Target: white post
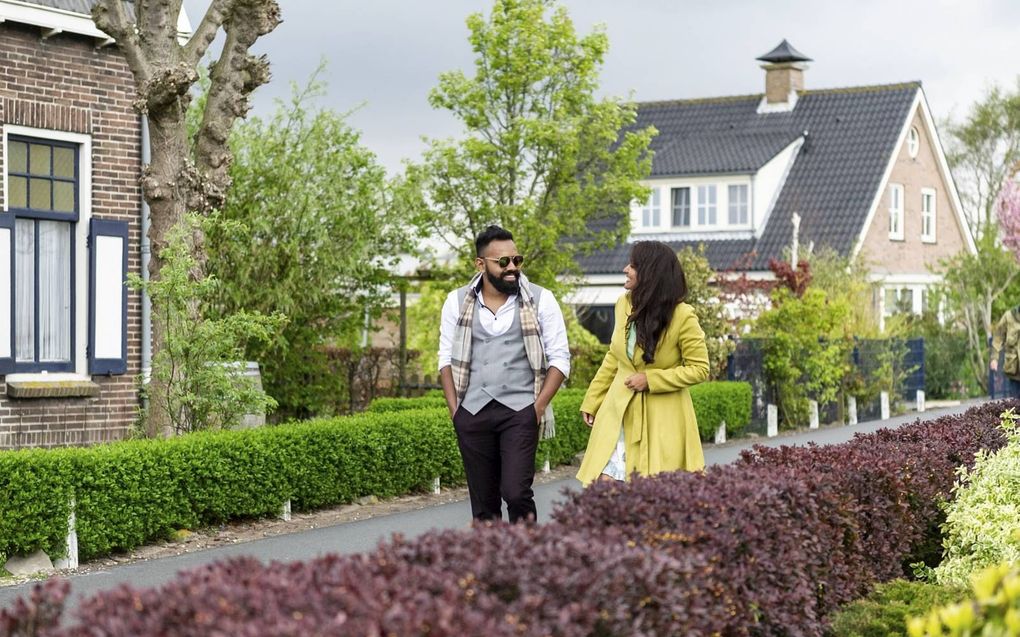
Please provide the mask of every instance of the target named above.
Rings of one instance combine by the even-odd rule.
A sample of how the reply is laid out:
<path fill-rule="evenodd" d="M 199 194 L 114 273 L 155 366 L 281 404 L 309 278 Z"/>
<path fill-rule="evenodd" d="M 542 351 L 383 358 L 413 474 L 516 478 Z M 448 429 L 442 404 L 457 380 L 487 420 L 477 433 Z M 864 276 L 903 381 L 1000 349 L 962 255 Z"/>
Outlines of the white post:
<path fill-rule="evenodd" d="M 439 495 L 441 492 L 440 479 L 437 475 L 433 480 L 432 487 L 432 491 L 433 495 Z"/>
<path fill-rule="evenodd" d="M 78 540 L 76 530 L 76 525 L 75 502 L 73 498 L 70 503 L 70 511 L 68 521 L 68 531 L 66 539 L 67 553 L 66 557 L 57 559 L 54 565 L 56 568 L 61 570 L 68 569 L 75 570 L 79 567 Z"/>
<path fill-rule="evenodd" d="M 715 433 L 714 444 L 721 444 L 726 442 L 726 425 L 725 421 L 721 421 L 720 424 Z"/>
<path fill-rule="evenodd" d="M 850 395 L 847 400 L 848 404 L 848 425 L 857 425 L 858 421 L 857 404 L 856 397 Z"/>
<path fill-rule="evenodd" d="M 550 459 L 549 461 L 548 453 L 545 458 L 544 463 L 542 469 L 542 473 L 547 474 L 551 472 Z"/>
<path fill-rule="evenodd" d="M 890 404 L 889 393 L 883 390 L 880 395 L 881 407 L 881 419 L 886 420 L 890 418 Z"/>
<path fill-rule="evenodd" d="M 778 413 L 777 406 L 773 404 L 767 404 L 767 437 L 774 437 L 778 435 Z"/>
<path fill-rule="evenodd" d="M 817 401 L 813 400 L 809 400 L 809 429 L 819 429 L 819 410 Z"/>
<path fill-rule="evenodd" d="M 286 522 L 291 521 L 291 500 L 287 499 L 282 505 L 280 514 L 279 518 Z"/>
<path fill-rule="evenodd" d="M 925 405 L 925 394 L 923 390 L 917 390 L 916 396 L 917 412 L 924 412 L 926 408 Z"/>

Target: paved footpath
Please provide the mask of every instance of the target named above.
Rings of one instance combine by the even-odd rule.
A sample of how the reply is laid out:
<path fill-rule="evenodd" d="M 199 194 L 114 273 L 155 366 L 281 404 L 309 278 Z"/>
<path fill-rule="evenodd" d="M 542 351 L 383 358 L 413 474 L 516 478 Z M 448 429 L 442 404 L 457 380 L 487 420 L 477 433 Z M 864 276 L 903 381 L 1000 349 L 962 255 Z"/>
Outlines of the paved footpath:
<path fill-rule="evenodd" d="M 193 568 L 230 556 L 251 555 L 265 562 L 278 561 L 308 560 L 327 553 L 349 554 L 371 550 L 381 541 L 398 532 L 407 537 L 415 537 L 429 530 L 447 528 L 465 528 L 470 518 L 469 504 L 466 500 L 437 506 L 263 539 L 176 556 L 134 563 L 71 577 L 71 606 L 76 605 L 78 599 L 126 582 L 136 587 L 148 587 L 165 583 L 180 571 Z M 757 444 L 772 446 L 805 444 L 811 442 L 822 445 L 847 441 L 857 433 L 871 432 L 884 427 L 896 427 L 916 420 L 919 414 L 911 413 L 884 421 L 873 421 L 851 426 L 836 426 L 781 435 L 775 438 L 742 439 L 721 445 L 706 445 L 705 453 L 707 464 L 725 464 L 737 459 L 741 451 Z M 580 490 L 580 483 L 572 478 L 536 485 L 536 499 L 540 521 L 548 521 L 550 512 L 563 497 L 563 490 Z M 0 608 L 8 608 L 18 596 L 27 596 L 34 581 L 14 586 L 0 588 Z M 972 399 L 958 406 L 930 409 L 920 416 L 924 421 L 948 414 L 957 414 L 984 401 Z"/>

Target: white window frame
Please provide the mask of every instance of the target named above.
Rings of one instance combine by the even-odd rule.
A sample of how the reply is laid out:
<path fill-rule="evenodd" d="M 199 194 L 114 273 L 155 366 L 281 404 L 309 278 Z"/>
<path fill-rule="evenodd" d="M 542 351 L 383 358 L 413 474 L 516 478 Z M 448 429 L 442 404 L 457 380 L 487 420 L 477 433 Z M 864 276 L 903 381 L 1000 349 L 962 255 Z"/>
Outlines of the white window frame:
<path fill-rule="evenodd" d="M 910 158 L 916 158 L 919 152 L 920 140 L 920 136 L 916 126 L 912 126 L 909 130 L 907 135 L 906 142 L 907 151 Z"/>
<path fill-rule="evenodd" d="M 727 184 L 726 190 L 727 194 L 727 225 L 731 227 L 746 227 L 750 225 L 751 215 L 751 208 L 750 185 L 745 183 L 738 183 L 734 184 Z M 740 189 L 743 188 L 743 212 L 744 220 L 740 221 L 740 210 L 737 211 L 738 216 L 735 222 L 729 217 L 733 211 L 733 203 L 730 199 L 730 194 L 733 189 Z"/>
<path fill-rule="evenodd" d="M 694 193 L 695 187 L 688 185 L 674 185 L 669 188 L 669 224 L 672 229 L 687 230 L 693 228 L 695 224 Z M 687 213 L 688 223 L 685 225 L 678 225 L 674 223 L 674 191 L 678 190 L 687 190 L 688 197 L 687 206 Z"/>
<path fill-rule="evenodd" d="M 937 217 L 937 195 L 936 190 L 929 188 L 921 188 L 921 241 L 925 243 L 935 243 L 937 240 L 936 223 Z M 931 204 L 930 209 L 926 210 L 925 202 L 930 200 Z"/>
<path fill-rule="evenodd" d="M 905 240 L 904 227 L 904 200 L 905 190 L 903 184 L 890 183 L 888 188 L 889 208 L 888 207 L 890 220 L 888 236 L 890 240 L 901 241 Z"/>
<path fill-rule="evenodd" d="M 68 142 L 79 145 L 79 216 L 73 232 L 75 259 L 73 266 L 77 274 L 72 292 L 74 303 L 75 347 L 72 353 L 75 372 L 60 374 L 60 378 L 73 376 L 89 379 L 87 350 L 88 340 L 88 290 L 89 254 L 87 245 L 91 215 L 92 191 L 92 144 L 90 135 L 15 125 L 6 123 L 3 127 L 2 145 L 4 158 L 8 157 L 8 140 L 10 135 Z M 52 380 L 58 374 L 36 373 L 18 373 L 18 378 L 23 380 L 40 379 Z M 10 333 L 10 324 L 3 325 L 9 318 L 0 317 L 0 333 Z M 3 171 L 4 194 L 9 192 L 6 160 Z M 3 203 L 4 214 L 9 214 L 6 194 Z"/>
<path fill-rule="evenodd" d="M 654 223 L 656 219 L 651 205 L 652 195 L 645 201 L 634 201 L 631 205 L 631 220 L 632 236 L 641 236 L 657 234 L 679 235 L 734 231 L 752 231 L 754 223 L 754 184 L 751 176 L 717 176 L 708 178 L 688 177 L 657 180 L 653 183 L 644 183 L 654 192 L 659 192 L 658 223 Z M 746 223 L 728 224 L 729 186 L 739 186 L 745 188 L 746 196 Z M 673 190 L 688 188 L 690 201 L 690 226 L 673 226 Z M 712 188 L 715 192 L 715 223 L 709 223 L 711 216 L 707 214 L 709 210 L 704 201 L 704 194 Z M 699 223 L 699 207 L 705 218 L 705 223 Z M 645 224 L 646 210 L 649 223 Z"/>
<path fill-rule="evenodd" d="M 716 183 L 702 183 L 697 186 L 697 191 L 695 208 L 697 212 L 694 224 L 699 227 L 710 227 L 714 228 L 719 226 L 719 215 L 718 213 L 720 200 L 719 193 L 720 189 Z M 714 222 L 710 220 L 713 216 L 715 218 Z M 715 200 L 709 203 L 709 199 Z"/>
<path fill-rule="evenodd" d="M 639 208 L 638 213 L 638 223 L 639 227 L 645 230 L 655 230 L 661 228 L 661 187 L 655 185 L 651 190 L 647 199 Z"/>

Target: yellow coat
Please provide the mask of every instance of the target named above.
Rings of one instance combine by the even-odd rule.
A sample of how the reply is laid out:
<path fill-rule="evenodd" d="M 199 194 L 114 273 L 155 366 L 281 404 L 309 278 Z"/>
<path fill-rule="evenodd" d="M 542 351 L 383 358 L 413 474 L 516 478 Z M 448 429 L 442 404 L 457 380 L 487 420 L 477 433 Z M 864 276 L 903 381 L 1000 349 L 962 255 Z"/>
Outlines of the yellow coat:
<path fill-rule="evenodd" d="M 607 355 L 588 389 L 580 410 L 596 415 L 586 452 L 577 477 L 585 485 L 598 478 L 610 458 L 619 438 L 621 422 L 624 428 L 626 469 L 628 477 L 634 470 L 643 475 L 682 469 L 694 471 L 705 467 L 695 413 L 688 388 L 707 379 L 709 370 L 705 336 L 692 307 L 685 303 L 679 304 L 659 343 L 653 363 L 645 365 L 641 347 L 636 345 L 633 360 L 627 357 L 626 321 L 631 309 L 629 294 L 623 294 L 615 305 L 615 327 Z M 624 383 L 629 376 L 640 371 L 646 374 L 649 389 L 645 392 L 633 392 Z"/>

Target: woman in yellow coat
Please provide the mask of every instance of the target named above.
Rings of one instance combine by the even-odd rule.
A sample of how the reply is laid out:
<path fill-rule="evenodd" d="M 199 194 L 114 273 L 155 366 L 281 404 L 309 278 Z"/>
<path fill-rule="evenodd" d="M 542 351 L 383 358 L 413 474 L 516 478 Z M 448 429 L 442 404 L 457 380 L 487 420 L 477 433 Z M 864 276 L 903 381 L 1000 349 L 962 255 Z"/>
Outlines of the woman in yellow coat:
<path fill-rule="evenodd" d="M 694 410 L 688 388 L 707 379 L 709 370 L 704 333 L 691 306 L 683 302 L 687 292 L 685 277 L 675 252 L 663 242 L 646 241 L 633 244 L 629 263 L 624 270 L 626 293 L 616 302 L 615 327 L 606 357 L 588 389 L 581 407 L 582 416 L 592 429 L 586 452 L 577 477 L 585 486 L 597 479 L 626 479 L 635 471 L 642 475 L 683 469 L 693 471 L 704 468 L 704 459 Z"/>

